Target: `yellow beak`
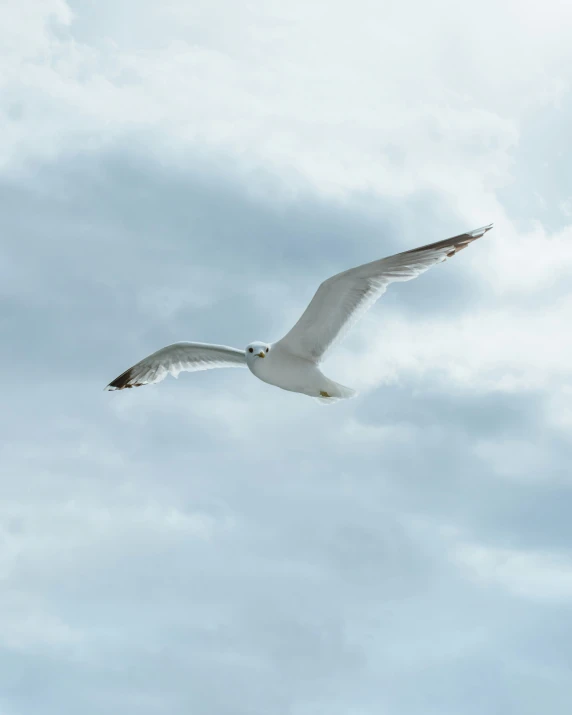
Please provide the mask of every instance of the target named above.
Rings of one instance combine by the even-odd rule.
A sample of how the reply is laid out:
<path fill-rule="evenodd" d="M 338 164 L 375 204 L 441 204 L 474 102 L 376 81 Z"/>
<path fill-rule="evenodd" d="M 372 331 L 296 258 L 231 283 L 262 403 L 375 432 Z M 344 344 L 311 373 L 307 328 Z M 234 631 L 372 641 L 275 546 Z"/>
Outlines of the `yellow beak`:
<path fill-rule="evenodd" d="M 265 356 L 265 354 L 262 350 L 259 354 L 258 352 L 258 357 L 264 358 Z"/>

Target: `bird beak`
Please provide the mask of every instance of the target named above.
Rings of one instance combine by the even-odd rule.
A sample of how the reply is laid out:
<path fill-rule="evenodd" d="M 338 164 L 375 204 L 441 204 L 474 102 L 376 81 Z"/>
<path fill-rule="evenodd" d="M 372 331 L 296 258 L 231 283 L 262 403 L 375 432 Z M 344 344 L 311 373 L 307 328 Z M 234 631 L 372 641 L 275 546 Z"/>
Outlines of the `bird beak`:
<path fill-rule="evenodd" d="M 258 352 L 258 357 L 264 358 L 265 356 L 265 354 L 262 350 L 259 354 Z"/>

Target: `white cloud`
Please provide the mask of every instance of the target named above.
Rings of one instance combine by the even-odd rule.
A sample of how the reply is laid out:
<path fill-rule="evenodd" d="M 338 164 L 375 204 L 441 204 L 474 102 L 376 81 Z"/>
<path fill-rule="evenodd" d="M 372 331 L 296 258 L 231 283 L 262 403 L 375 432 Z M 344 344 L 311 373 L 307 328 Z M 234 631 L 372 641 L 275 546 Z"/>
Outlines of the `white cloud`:
<path fill-rule="evenodd" d="M 561 202 L 559 207 L 561 211 L 567 218 L 572 217 L 572 197 Z"/>
<path fill-rule="evenodd" d="M 222 521 L 207 514 L 184 511 L 171 504 L 160 503 L 160 495 L 147 492 L 140 486 L 141 496 L 126 504 L 125 493 L 129 491 L 123 484 L 123 489 L 110 490 L 106 502 L 102 502 L 104 494 L 96 490 L 96 494 L 60 501 L 34 501 L 22 499 L 4 502 L 0 511 L 3 548 L 0 558 L 0 581 L 15 584 L 26 584 L 31 576 L 38 582 L 52 574 L 80 568 L 86 563 L 93 565 L 94 559 L 107 560 L 120 543 L 124 549 L 132 545 L 154 544 L 155 548 L 162 548 L 193 539 L 207 542 L 214 534 L 230 529 L 230 522 Z"/>
<path fill-rule="evenodd" d="M 468 18 L 467 9 L 447 0 L 431 7 L 401 5 L 382 7 L 366 0 L 355 3 L 270 3 L 259 0 L 240 12 L 230 2 L 188 3 L 182 2 L 130 4 L 124 11 L 136 16 L 138 33 L 126 32 L 126 18 L 109 2 L 100 2 L 90 30 L 79 14 L 74 22 L 63 1 L 43 5 L 25 0 L 6 9 L 4 26 L 25 34 L 26 52 L 12 56 L 3 80 L 5 94 L 22 115 L 19 120 L 4 118 L 4 161 L 93 147 L 139 129 L 151 132 L 152 144 L 172 160 L 190 146 L 220 150 L 246 166 L 261 164 L 275 169 L 290 182 L 297 173 L 321 191 L 371 190 L 395 195 L 429 186 L 449 193 L 469 220 L 488 221 L 503 215 L 491 192 L 507 180 L 522 113 L 551 102 L 561 93 L 565 67 L 572 54 L 565 31 L 554 30 L 551 43 L 541 42 L 530 13 L 515 2 L 483 3 Z M 556 0 L 545 11 L 550 17 L 570 15 Z M 50 29 L 54 16 L 68 28 L 57 34 Z M 24 10 L 34 18 L 30 24 L 20 21 Z"/>
<path fill-rule="evenodd" d="M 413 425 L 405 423 L 396 423 L 379 425 L 361 424 L 354 415 L 344 424 L 342 434 L 340 434 L 340 444 L 344 445 L 348 448 L 357 450 L 361 453 L 369 447 L 378 450 L 387 444 L 393 446 L 397 444 L 405 445 L 410 442 L 415 435 L 416 430 Z"/>
<path fill-rule="evenodd" d="M 492 473 L 501 477 L 517 481 L 540 483 L 545 482 L 549 479 L 552 484 L 556 480 L 552 474 L 549 478 L 546 471 L 551 468 L 551 447 L 521 439 L 491 439 L 477 441 L 474 447 L 474 451 L 477 456 L 483 459 Z M 570 482 L 570 476 L 565 480 Z"/>
<path fill-rule="evenodd" d="M 568 278 L 572 269 L 572 223 L 551 234 L 545 229 L 540 222 L 536 222 L 532 230 L 517 232 L 509 222 L 503 222 L 495 228 L 495 233 L 487 244 L 487 249 L 475 263 L 478 273 L 488 292 L 496 298 L 520 299 L 527 294 L 536 296 L 536 304 L 542 304 L 554 299 L 552 289 Z"/>
<path fill-rule="evenodd" d="M 569 556 L 549 552 L 490 547 L 472 544 L 461 544 L 453 551 L 452 558 L 467 574 L 470 578 L 485 586 L 495 586 L 500 587 L 517 596 L 542 601 L 569 601 L 572 596 L 572 561 Z"/>
<path fill-rule="evenodd" d="M 505 391 L 534 390 L 551 386 L 556 381 L 567 381 L 572 377 L 569 356 L 572 350 L 572 337 L 561 328 L 572 320 L 572 299 L 566 298 L 554 304 L 549 312 L 542 302 L 538 308 L 528 305 L 523 308 L 503 305 L 471 308 L 459 315 L 433 318 L 423 315 L 417 318 L 411 315 L 402 317 L 384 316 L 381 305 L 379 315 L 374 313 L 360 323 L 345 349 L 332 357 L 331 364 L 325 371 L 358 388 L 365 389 L 407 378 L 421 379 L 429 377 L 442 383 L 472 391 L 495 390 Z"/>
<path fill-rule="evenodd" d="M 29 593 L 13 590 L 4 589 L 0 599 L 0 639 L 4 648 L 14 652 L 50 652 L 61 649 L 73 648 L 82 642 L 82 634 L 37 602 Z"/>
<path fill-rule="evenodd" d="M 565 439 L 572 440 L 572 385 L 568 384 L 562 384 L 555 390 L 550 395 L 545 404 L 545 409 L 543 417 L 547 424 L 559 430 Z"/>
<path fill-rule="evenodd" d="M 70 26 L 72 18 L 72 13 L 66 0 L 6 0 L 0 7 L 0 25 L 5 30 L 0 37 L 0 54 L 3 70 L 14 70 L 16 62 L 34 61 L 41 61 L 50 56 L 54 48 L 54 32 L 55 26 Z"/>

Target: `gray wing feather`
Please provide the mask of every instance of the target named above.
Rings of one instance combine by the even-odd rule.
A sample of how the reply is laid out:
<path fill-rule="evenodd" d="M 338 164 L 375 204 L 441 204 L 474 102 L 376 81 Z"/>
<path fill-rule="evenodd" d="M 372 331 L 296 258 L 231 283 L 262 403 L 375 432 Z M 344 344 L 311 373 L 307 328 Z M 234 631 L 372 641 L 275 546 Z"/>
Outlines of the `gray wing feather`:
<path fill-rule="evenodd" d="M 140 386 L 161 381 L 169 374 L 177 377 L 181 371 L 199 371 L 213 368 L 234 367 L 246 367 L 246 359 L 244 351 L 225 346 L 200 343 L 180 342 L 165 347 L 150 355 L 131 367 L 110 383 L 105 390 L 118 390 Z"/>
<path fill-rule="evenodd" d="M 330 347 L 341 339 L 356 322 L 381 296 L 391 282 L 411 280 L 427 270 L 434 265 L 451 257 L 493 228 L 491 224 L 484 227 L 450 238 L 365 264 L 333 276 L 322 283 L 305 311 L 293 328 L 274 345 L 290 353 L 318 363 Z"/>

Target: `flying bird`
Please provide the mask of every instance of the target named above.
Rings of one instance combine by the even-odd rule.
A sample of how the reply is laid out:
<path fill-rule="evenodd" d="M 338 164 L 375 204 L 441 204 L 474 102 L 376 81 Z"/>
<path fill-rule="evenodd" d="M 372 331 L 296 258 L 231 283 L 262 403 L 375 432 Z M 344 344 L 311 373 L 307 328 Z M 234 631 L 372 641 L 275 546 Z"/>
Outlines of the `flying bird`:
<path fill-rule="evenodd" d="M 328 378 L 320 371 L 320 364 L 329 350 L 383 294 L 391 282 L 411 280 L 435 265 L 453 256 L 492 228 L 491 224 L 484 227 L 450 238 L 355 267 L 330 277 L 322 283 L 299 320 L 287 334 L 276 342 L 253 341 L 243 350 L 220 345 L 191 342 L 179 342 L 163 348 L 145 358 L 124 372 L 107 386 L 106 390 L 120 390 L 162 381 L 169 374 L 177 377 L 181 371 L 193 371 L 229 367 L 248 367 L 254 376 L 267 383 L 285 390 L 308 395 L 326 404 L 353 397 L 355 391 Z"/>

